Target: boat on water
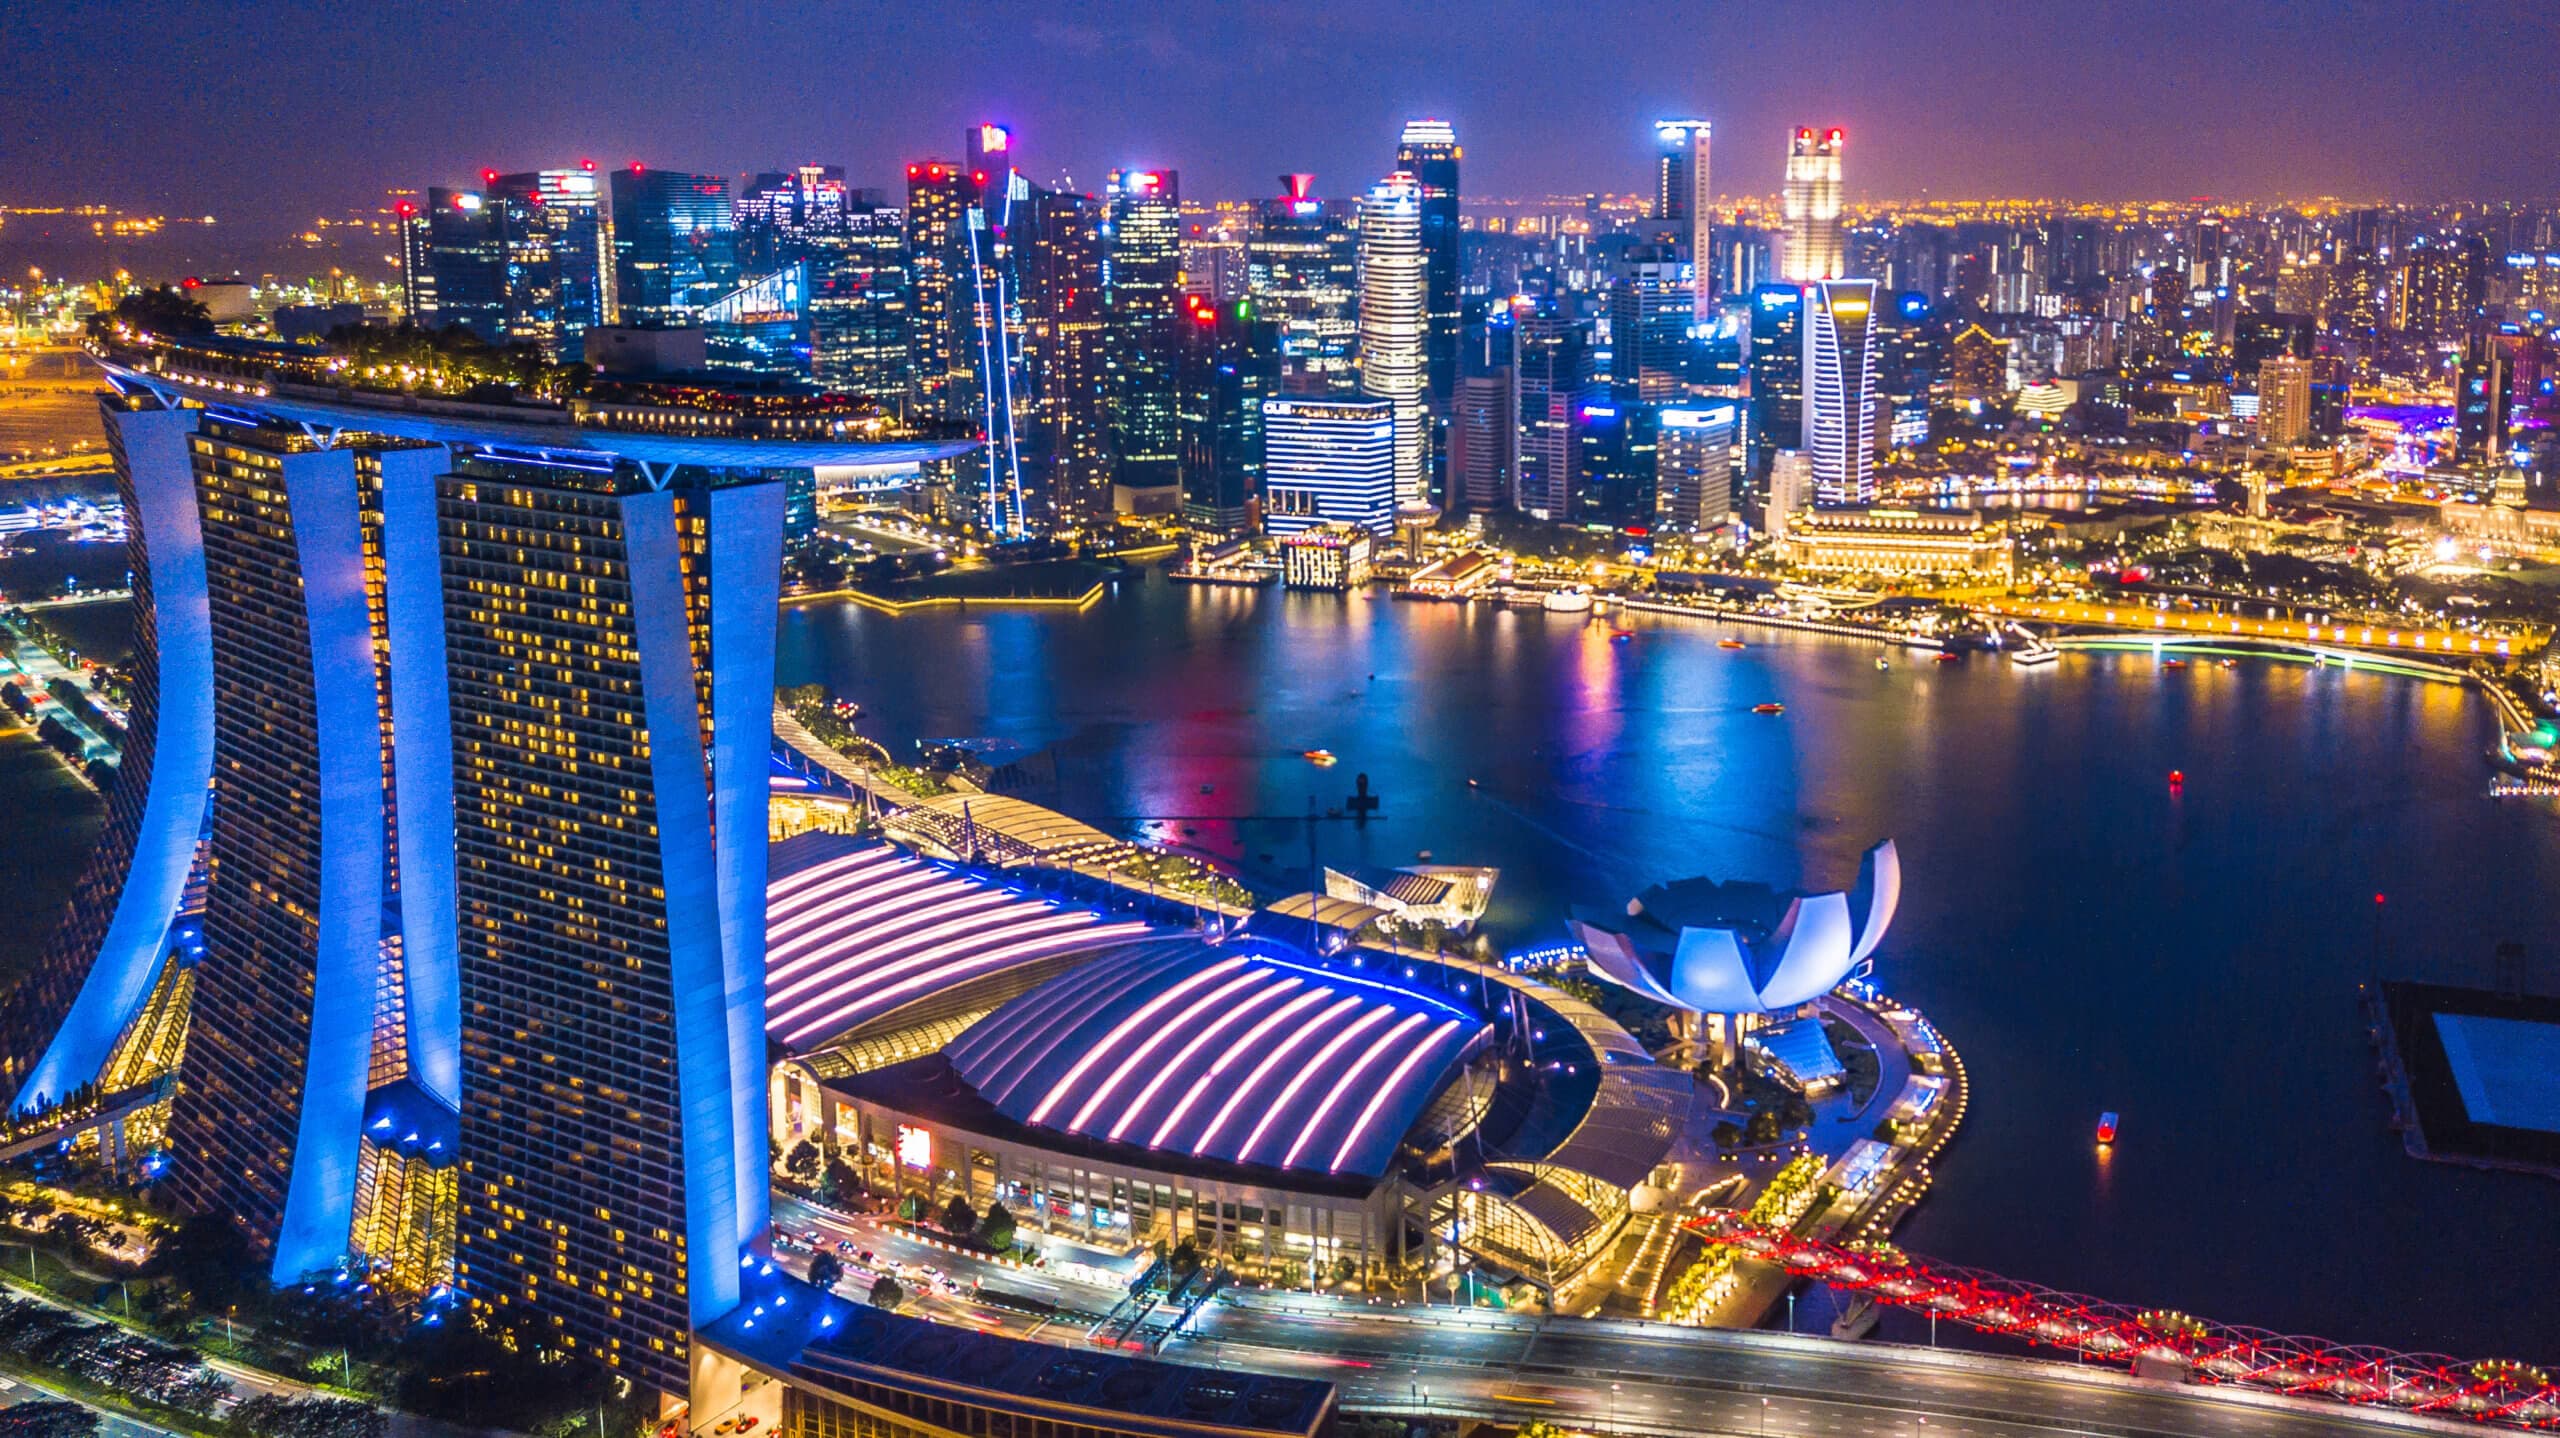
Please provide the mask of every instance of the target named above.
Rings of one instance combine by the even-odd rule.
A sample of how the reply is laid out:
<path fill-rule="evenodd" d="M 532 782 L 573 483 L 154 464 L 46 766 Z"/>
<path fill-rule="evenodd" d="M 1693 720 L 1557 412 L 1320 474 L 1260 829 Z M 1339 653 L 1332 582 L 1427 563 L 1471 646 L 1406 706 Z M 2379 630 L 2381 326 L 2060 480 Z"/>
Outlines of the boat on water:
<path fill-rule="evenodd" d="M 2227 669 L 2236 668 L 2238 662 L 2236 658 L 2226 657 L 2219 661 L 2221 667 Z"/>
<path fill-rule="evenodd" d="M 2024 666 L 2036 666 L 2054 662 L 2059 656 L 2059 651 L 2050 645 L 2037 641 L 2010 652 L 2011 663 Z"/>
<path fill-rule="evenodd" d="M 1636 631 L 1624 628 L 1616 628 L 1611 631 L 1612 640 L 1618 642 L 1626 642 L 1635 637 Z"/>
<path fill-rule="evenodd" d="M 2101 1144 L 2110 1144 L 2114 1141 L 2118 1131 L 2119 1115 L 2113 1111 L 2105 1111 L 2100 1117 L 2097 1129 L 2097 1141 Z"/>
<path fill-rule="evenodd" d="M 1776 715 L 1785 713 L 1783 703 L 1769 702 L 1753 706 L 1751 713 Z"/>
<path fill-rule="evenodd" d="M 2187 661 L 2179 658 L 2172 658 L 2163 661 L 2162 665 L 2163 669 L 2176 670 L 2187 667 Z"/>
<path fill-rule="evenodd" d="M 1329 750 L 1320 748 L 1303 751 L 1302 757 L 1319 766 L 1330 766 L 1337 762 L 1336 756 Z"/>
<path fill-rule="evenodd" d="M 1835 1340 L 1852 1341 L 1864 1338 L 1874 1331 L 1880 1319 L 1880 1309 L 1871 1297 L 1859 1295 L 1835 1317 L 1830 1329 L 1831 1335 Z"/>
<path fill-rule="evenodd" d="M 1576 587 L 1550 592 L 1541 600 L 1542 608 L 1549 612 L 1564 613 L 1588 613 L 1593 607 L 1593 597 L 1589 590 Z"/>
<path fill-rule="evenodd" d="M 1874 661 L 1874 668 L 1880 672 L 1887 671 L 1891 668 L 1889 662 L 1884 658 L 1879 656 Z"/>
<path fill-rule="evenodd" d="M 1718 640 L 1718 648 L 1730 650 L 1740 650 L 1746 648 L 1745 641 L 1728 637 Z"/>
<path fill-rule="evenodd" d="M 1962 656 L 1955 651 L 1947 650 L 1941 650 L 1933 656 L 1935 662 L 1943 664 L 1948 663 L 1959 662 Z"/>

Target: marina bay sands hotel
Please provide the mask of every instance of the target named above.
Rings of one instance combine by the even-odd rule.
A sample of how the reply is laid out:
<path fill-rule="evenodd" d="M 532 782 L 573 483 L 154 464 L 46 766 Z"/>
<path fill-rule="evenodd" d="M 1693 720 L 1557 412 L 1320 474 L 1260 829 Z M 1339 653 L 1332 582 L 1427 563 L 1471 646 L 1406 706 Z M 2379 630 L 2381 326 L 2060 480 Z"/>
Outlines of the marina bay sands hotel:
<path fill-rule="evenodd" d="M 165 1105 L 166 1184 L 183 1209 L 234 1216 L 280 1285 L 357 1260 L 386 1283 L 451 1284 L 483 1310 L 525 1316 L 641 1386 L 682 1394 L 694 1331 L 739 1306 L 742 1262 L 769 1226 L 763 947 L 774 642 L 789 479 L 819 466 L 909 464 L 959 453 L 963 443 L 882 441 L 878 424 L 685 391 L 612 408 L 455 402 L 348 387 L 308 349 L 121 334 L 95 348 L 106 380 L 99 404 L 128 516 L 139 627 L 129 744 L 103 835 L 35 975 L 0 1009 L 0 1059 L 16 1113 L 115 1101 L 184 1043 Z M 156 1014 L 191 1005 L 181 1041 Z"/>

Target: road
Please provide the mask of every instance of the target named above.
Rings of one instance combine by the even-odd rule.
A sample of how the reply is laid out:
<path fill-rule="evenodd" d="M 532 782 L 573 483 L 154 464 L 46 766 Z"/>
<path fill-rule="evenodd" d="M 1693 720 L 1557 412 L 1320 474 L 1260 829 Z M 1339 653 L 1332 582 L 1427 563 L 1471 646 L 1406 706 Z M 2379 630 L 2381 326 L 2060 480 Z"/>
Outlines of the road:
<path fill-rule="evenodd" d="M 170 1431 L 118 1413 L 83 1403 L 97 1416 L 97 1438 L 175 1438 Z M 80 1403 L 79 1399 L 22 1378 L 0 1377 L 0 1409 L 24 1403 L 44 1401 L 63 1401 Z"/>
<path fill-rule="evenodd" d="M 1549 1419 L 1607 1431 L 1675 1435 L 1773 1434 L 1812 1437 L 2107 1435 L 2111 1438 L 2303 1438 L 2359 1432 L 2480 1432 L 2475 1424 L 2430 1421 L 2238 1391 L 2136 1381 L 2112 1369 L 1767 1333 L 1700 1329 L 1614 1320 L 1536 1318 L 1465 1309 L 1357 1305 L 1313 1295 L 1253 1292 L 1224 1295 L 1163 1351 L 1169 1359 L 1329 1379 L 1349 1408 L 1421 1408 L 1508 1420 Z M 1116 1288 L 1012 1269 L 922 1244 L 866 1219 L 845 1219 L 776 1194 L 775 1221 L 790 1231 L 847 1239 L 880 1255 L 1097 1314 L 1121 1296 Z M 1091 1320 L 1039 1319 L 955 1297 L 928 1302 L 924 1314 L 1014 1336 L 1083 1343 Z"/>

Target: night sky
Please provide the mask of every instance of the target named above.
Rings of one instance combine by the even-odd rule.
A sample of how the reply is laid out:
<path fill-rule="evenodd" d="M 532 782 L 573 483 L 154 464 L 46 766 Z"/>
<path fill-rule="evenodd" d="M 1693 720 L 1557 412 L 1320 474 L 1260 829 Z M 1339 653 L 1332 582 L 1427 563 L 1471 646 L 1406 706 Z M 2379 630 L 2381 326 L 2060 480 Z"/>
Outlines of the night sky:
<path fill-rule="evenodd" d="M 2560 10 L 2549 0 L 2014 0 L 1890 3 L 1309 0 L 1140 4 L 580 0 L 190 4 L 156 0 L 0 0 L 0 204 L 93 201 L 193 213 L 271 232 L 367 204 L 390 184 L 463 183 L 483 165 L 514 170 L 589 158 L 735 173 L 807 160 L 845 164 L 855 184 L 892 185 L 905 159 L 956 152 L 964 123 L 995 118 L 1016 127 L 1020 166 L 1042 183 L 1065 174 L 1089 188 L 1115 163 L 1178 168 L 1189 196 L 1267 195 L 1281 170 L 1314 170 L 1324 193 L 1353 193 L 1387 168 L 1402 118 L 1437 113 L 1459 127 L 1470 194 L 1524 195 L 1649 188 L 1649 120 L 1697 112 L 1716 122 L 1719 191 L 1774 191 L 1787 126 L 1845 125 L 1852 197 L 1941 195 L 2547 197 L 2560 190 Z"/>

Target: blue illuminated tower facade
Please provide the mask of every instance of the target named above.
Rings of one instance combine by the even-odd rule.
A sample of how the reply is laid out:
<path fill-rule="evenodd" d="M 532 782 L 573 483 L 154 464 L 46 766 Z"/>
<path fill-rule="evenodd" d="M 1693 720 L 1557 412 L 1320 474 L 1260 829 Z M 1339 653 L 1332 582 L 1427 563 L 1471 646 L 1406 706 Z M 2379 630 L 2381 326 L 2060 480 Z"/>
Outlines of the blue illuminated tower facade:
<path fill-rule="evenodd" d="M 458 419 L 270 375 L 213 382 L 109 347 L 103 412 L 131 520 L 141 618 L 127 767 L 106 830 L 38 969 L 0 1008 L 0 1055 L 21 1114 L 109 1085 L 166 1111 L 167 1189 L 179 1207 L 233 1220 L 280 1284 L 334 1271 L 415 1295 L 448 1284 L 527 1343 L 574 1352 L 665 1393 L 686 1389 L 694 1329 L 736 1305 L 741 1261 L 767 1228 L 762 902 L 775 630 L 788 478 L 813 466 L 949 459 L 961 446 L 762 438 L 707 410 L 646 433 L 530 406 L 531 419 Z M 159 1072 L 135 1079 L 137 1044 L 160 1056 Z M 238 364 L 237 349 L 189 359 Z"/>

